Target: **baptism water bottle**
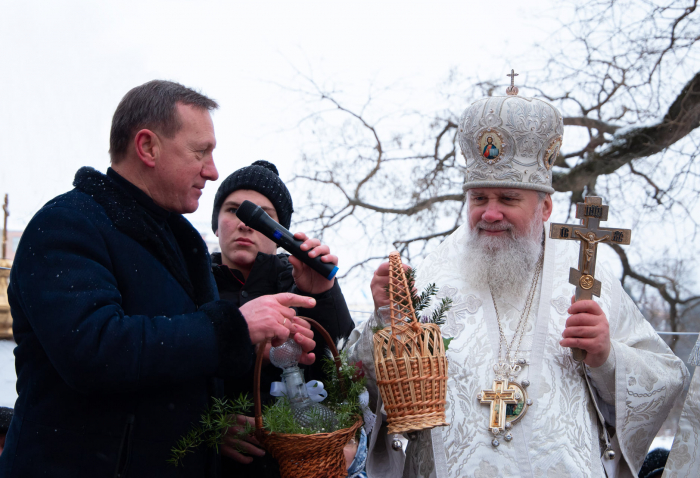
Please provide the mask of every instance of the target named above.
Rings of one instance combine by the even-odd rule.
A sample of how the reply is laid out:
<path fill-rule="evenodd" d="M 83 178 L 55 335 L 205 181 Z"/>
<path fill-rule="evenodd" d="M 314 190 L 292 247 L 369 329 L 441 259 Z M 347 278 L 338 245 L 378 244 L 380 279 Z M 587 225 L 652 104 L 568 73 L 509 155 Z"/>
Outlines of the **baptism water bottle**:
<path fill-rule="evenodd" d="M 295 420 L 301 427 L 309 427 L 313 424 L 321 424 L 325 432 L 335 431 L 337 427 L 337 420 L 334 413 L 326 407 L 310 399 L 302 371 L 297 365 L 302 352 L 302 347 L 291 338 L 278 347 L 272 347 L 270 351 L 270 360 L 273 365 L 283 369 L 282 381 L 286 389 L 286 394 L 291 406 Z"/>

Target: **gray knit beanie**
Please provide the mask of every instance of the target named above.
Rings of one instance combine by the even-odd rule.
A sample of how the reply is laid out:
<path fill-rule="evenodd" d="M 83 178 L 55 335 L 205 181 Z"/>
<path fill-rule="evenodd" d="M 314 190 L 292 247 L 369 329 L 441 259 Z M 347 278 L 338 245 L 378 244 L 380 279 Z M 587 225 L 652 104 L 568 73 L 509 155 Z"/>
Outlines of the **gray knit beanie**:
<path fill-rule="evenodd" d="M 289 230 L 293 208 L 292 198 L 285 184 L 279 177 L 278 171 L 274 164 L 263 160 L 258 160 L 251 165 L 235 171 L 222 182 L 215 196 L 212 218 L 212 230 L 216 233 L 218 226 L 218 218 L 221 207 L 228 196 L 235 191 L 243 189 L 256 191 L 268 198 L 275 208 L 280 224 Z"/>

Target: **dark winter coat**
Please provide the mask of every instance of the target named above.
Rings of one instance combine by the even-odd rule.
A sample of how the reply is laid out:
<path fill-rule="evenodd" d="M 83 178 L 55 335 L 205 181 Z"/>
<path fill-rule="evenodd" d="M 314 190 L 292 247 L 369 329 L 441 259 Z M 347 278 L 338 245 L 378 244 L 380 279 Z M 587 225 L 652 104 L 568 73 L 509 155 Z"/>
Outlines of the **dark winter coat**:
<path fill-rule="evenodd" d="M 8 292 L 14 323 L 18 399 L 0 465 L 1 477 L 215 477 L 220 473 L 220 457 L 204 449 L 188 456 L 182 469 L 166 463 L 174 443 L 196 423 L 212 397 L 222 394 L 222 378 L 247 371 L 252 365 L 253 351 L 245 321 L 231 301 L 220 301 L 210 269 L 211 261 L 200 235 L 183 216 L 164 211 L 131 184 L 110 170 L 107 177 L 91 168 L 81 168 L 76 175 L 73 190 L 50 201 L 33 218 L 22 235 L 12 270 Z"/>
<path fill-rule="evenodd" d="M 211 256 L 214 263 L 213 270 L 220 296 L 239 307 L 253 299 L 266 295 L 287 292 L 309 296 L 296 287 L 292 275 L 292 266 L 289 262 L 287 254 L 272 255 L 259 253 L 247 280 L 240 273 L 221 264 L 220 254 L 216 253 Z M 337 343 L 338 338 L 349 336 L 354 326 L 344 298 L 337 280 L 332 289 L 321 294 L 310 295 L 316 299 L 316 306 L 311 309 L 297 308 L 297 314 L 311 318 L 319 322 Z M 263 458 L 254 458 L 253 464 L 243 465 L 223 457 L 224 478 L 234 477 L 271 478 L 280 476 L 276 463 L 267 453 Z M 319 334 L 316 334 L 315 363 L 305 368 L 305 379 L 325 381 L 321 359 L 325 354 L 327 346 Z M 228 398 L 238 397 L 240 393 L 248 393 L 252 399 L 253 387 L 253 370 L 240 379 L 225 380 L 225 393 Z M 271 382 L 280 380 L 281 370 L 269 364 L 263 367 L 261 375 L 261 396 L 264 405 L 274 400 L 269 393 Z"/>

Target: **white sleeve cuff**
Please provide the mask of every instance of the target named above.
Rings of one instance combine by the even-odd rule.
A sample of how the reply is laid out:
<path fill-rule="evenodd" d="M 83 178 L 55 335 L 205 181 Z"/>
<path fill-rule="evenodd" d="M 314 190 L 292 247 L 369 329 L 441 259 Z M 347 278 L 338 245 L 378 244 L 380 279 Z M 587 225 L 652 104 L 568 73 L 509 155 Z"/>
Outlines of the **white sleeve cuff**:
<path fill-rule="evenodd" d="M 605 403 L 614 405 L 615 401 L 615 351 L 611 344 L 610 353 L 605 363 L 600 366 L 595 368 L 587 367 L 589 377 L 591 378 L 593 385 L 597 390 L 600 397 Z"/>

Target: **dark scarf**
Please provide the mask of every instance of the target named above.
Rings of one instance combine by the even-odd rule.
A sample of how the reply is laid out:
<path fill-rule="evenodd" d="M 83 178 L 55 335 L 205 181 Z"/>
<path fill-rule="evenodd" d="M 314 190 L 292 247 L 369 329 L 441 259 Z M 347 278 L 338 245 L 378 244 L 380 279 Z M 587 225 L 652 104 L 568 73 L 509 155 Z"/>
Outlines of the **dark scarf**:
<path fill-rule="evenodd" d="M 130 183 L 125 187 L 119 184 L 121 177 L 115 180 L 90 167 L 83 167 L 77 171 L 73 184 L 75 188 L 89 195 L 104 208 L 107 215 L 118 230 L 138 242 L 165 266 L 196 304 L 200 305 L 216 299 L 215 292 L 211 287 L 210 258 L 206 246 L 199 233 L 182 215 L 165 211 L 154 203 L 150 204 L 142 196 L 138 202 L 134 196 L 140 193 L 147 197 L 142 191 L 129 190 Z M 170 231 L 174 237 L 176 244 L 166 238 Z M 179 245 L 179 251 L 173 249 Z"/>

